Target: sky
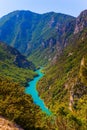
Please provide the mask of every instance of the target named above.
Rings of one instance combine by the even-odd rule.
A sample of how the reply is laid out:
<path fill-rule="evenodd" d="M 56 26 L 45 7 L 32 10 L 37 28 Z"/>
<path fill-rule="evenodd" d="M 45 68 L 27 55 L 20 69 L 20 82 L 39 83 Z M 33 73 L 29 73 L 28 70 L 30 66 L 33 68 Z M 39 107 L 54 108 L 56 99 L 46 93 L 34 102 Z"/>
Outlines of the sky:
<path fill-rule="evenodd" d="M 87 9 L 87 0 L 0 0 L 0 17 L 1 17 L 9 13 L 10 12 L 17 10 L 29 10 L 33 12 L 40 13 L 40 14 L 53 11 L 58 13 L 62 13 L 71 15 L 77 17 L 80 13 L 82 11 L 86 9 Z"/>

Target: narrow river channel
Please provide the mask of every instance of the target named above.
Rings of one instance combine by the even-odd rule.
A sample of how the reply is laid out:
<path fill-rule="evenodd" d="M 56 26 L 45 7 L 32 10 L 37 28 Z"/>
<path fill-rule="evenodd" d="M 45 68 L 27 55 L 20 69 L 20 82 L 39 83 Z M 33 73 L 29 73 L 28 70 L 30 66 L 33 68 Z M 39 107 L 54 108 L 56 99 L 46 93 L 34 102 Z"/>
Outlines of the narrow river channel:
<path fill-rule="evenodd" d="M 41 72 L 41 69 L 37 69 L 39 70 L 34 71 L 39 75 L 33 79 L 33 80 L 28 83 L 28 85 L 25 90 L 25 93 L 31 95 L 33 99 L 33 102 L 40 107 L 42 111 L 46 113 L 47 115 L 51 115 L 51 113 L 49 109 L 45 106 L 44 101 L 40 98 L 37 90 L 36 87 L 37 82 L 45 75 Z"/>

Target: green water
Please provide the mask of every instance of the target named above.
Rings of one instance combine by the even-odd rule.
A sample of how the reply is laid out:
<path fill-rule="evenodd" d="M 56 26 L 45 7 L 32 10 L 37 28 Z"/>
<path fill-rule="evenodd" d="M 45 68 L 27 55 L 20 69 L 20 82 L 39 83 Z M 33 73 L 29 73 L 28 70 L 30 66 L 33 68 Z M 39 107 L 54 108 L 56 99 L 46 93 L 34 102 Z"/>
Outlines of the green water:
<path fill-rule="evenodd" d="M 41 72 L 41 69 L 40 69 L 35 72 L 39 75 L 33 79 L 33 80 L 29 82 L 27 88 L 26 86 L 25 92 L 26 94 L 30 94 L 32 96 L 33 100 L 34 103 L 40 107 L 42 111 L 46 113 L 47 115 L 51 115 L 51 114 L 50 110 L 46 107 L 43 100 L 39 97 L 38 92 L 36 88 L 36 86 L 37 82 L 45 75 Z"/>

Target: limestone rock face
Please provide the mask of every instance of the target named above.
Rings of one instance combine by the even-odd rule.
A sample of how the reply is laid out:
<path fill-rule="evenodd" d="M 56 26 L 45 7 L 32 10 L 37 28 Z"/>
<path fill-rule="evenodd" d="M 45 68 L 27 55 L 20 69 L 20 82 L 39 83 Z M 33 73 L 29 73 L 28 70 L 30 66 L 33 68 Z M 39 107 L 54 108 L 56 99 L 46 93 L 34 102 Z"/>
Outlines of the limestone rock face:
<path fill-rule="evenodd" d="M 15 124 L 10 121 L 9 121 L 6 119 L 2 117 L 0 117 L 0 130 L 25 130 L 19 127 L 19 126 Z"/>

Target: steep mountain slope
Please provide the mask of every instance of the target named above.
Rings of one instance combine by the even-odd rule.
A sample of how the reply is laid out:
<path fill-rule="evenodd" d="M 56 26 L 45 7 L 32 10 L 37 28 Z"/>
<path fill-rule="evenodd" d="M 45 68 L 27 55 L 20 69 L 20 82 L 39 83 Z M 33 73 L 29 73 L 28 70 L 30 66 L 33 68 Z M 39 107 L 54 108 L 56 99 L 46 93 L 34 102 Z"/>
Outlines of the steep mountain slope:
<path fill-rule="evenodd" d="M 42 94 L 44 98 L 48 97 L 43 95 L 45 92 L 48 96 L 50 100 L 51 102 L 53 97 L 56 97 L 58 99 L 61 99 L 60 94 L 62 97 L 62 93 L 61 95 L 60 91 L 63 92 L 65 91 L 61 91 L 65 88 L 66 90 L 67 88 L 69 86 L 70 88 L 67 89 L 70 89 L 74 81 L 74 80 L 78 81 L 76 80 L 79 75 L 79 74 L 81 70 L 80 71 L 81 62 L 83 58 L 84 57 L 86 61 L 87 55 L 87 51 L 86 53 L 87 47 L 87 30 L 84 30 L 84 31 L 76 35 L 72 35 L 74 36 L 69 40 L 70 44 L 65 48 L 63 54 L 57 59 L 57 63 L 54 63 L 56 64 L 50 66 L 49 69 L 45 70 L 47 71 L 46 76 L 45 75 L 41 82 L 40 89 L 40 94 L 42 90 Z M 71 84 L 70 86 L 70 81 L 71 83 Z M 58 98 L 57 97 L 55 96 L 58 96 Z M 67 84 L 69 84 L 68 86 Z M 47 91 L 48 89 L 48 93 Z M 59 92 L 59 96 L 58 94 Z M 50 98 L 49 96 L 50 94 Z M 40 82 L 39 83 L 40 85 Z M 47 102 L 47 99 L 46 100 Z"/>
<path fill-rule="evenodd" d="M 68 44 L 66 48 L 64 50 L 60 57 L 57 58 L 57 62 L 53 65 L 46 69 L 46 74 L 42 80 L 38 83 L 38 89 L 41 96 L 45 101 L 45 102 L 51 110 L 55 113 L 56 119 L 55 127 L 59 129 L 60 130 L 68 129 L 71 130 L 73 129 L 78 130 L 76 129 L 84 130 L 82 129 L 86 130 L 87 128 L 87 24 L 86 26 L 87 21 L 86 17 L 83 16 L 86 15 L 87 17 L 87 11 L 83 11 L 85 12 L 82 12 L 80 16 L 79 15 L 80 21 L 78 25 L 77 23 L 78 29 L 79 31 L 70 37 L 67 42 L 68 42 Z M 83 25 L 85 26 L 81 29 L 79 25 Z M 84 20 L 85 18 L 85 22 Z"/>
<path fill-rule="evenodd" d="M 32 79 L 35 75 L 36 74 L 32 71 L 35 69 L 34 65 L 30 62 L 26 60 L 26 58 L 22 55 L 15 49 L 5 44 L 0 42 L 0 75 L 4 77 L 10 78 L 14 81 L 20 82 L 22 85 L 22 83 L 26 83 L 27 78 L 28 80 Z"/>
<path fill-rule="evenodd" d="M 67 36 L 66 31 L 68 26 L 73 20 L 75 24 L 75 19 L 74 17 L 58 13 L 56 13 L 52 12 L 40 15 L 40 14 L 33 13 L 29 11 L 15 11 L 5 16 L 0 19 L 0 40 L 3 41 L 19 50 L 22 54 L 25 54 L 29 56 L 30 60 L 34 59 L 32 60 L 36 63 L 38 62 L 33 60 L 37 59 L 38 61 L 41 60 L 43 58 L 42 64 L 46 62 L 51 60 L 54 56 L 56 52 L 60 53 L 64 46 Z M 74 28 L 70 28 L 68 35 L 68 36 L 72 33 L 73 29 Z M 43 54 L 40 56 L 41 52 Z M 47 56 L 46 54 L 47 52 Z"/>
<path fill-rule="evenodd" d="M 79 77 L 81 81 L 84 82 L 84 87 L 87 86 L 86 75 L 86 71 L 87 53 L 87 19 L 87 9 L 80 14 L 76 20 L 76 25 L 74 29 L 74 31 L 71 37 L 69 37 L 67 41 L 67 45 L 64 49 L 63 53 L 58 57 L 57 58 L 56 62 L 53 66 L 53 64 L 50 65 L 49 69 L 46 69 L 47 72 L 43 79 L 42 78 L 41 85 L 39 81 L 39 85 L 40 93 L 42 92 L 42 97 L 46 98 L 49 97 L 48 99 L 48 103 L 50 99 L 51 102 L 53 97 L 54 97 L 61 100 L 62 93 L 61 92 L 64 94 L 64 91 L 61 91 L 65 88 L 65 93 L 68 86 L 70 87 L 67 89 L 71 89 L 74 83 L 78 81 L 77 80 Z M 75 32 L 77 25 L 78 27 L 78 31 L 76 34 Z M 83 24 L 84 26 L 81 28 L 80 28 Z M 82 73 L 84 73 L 84 77 L 83 75 Z M 47 96 L 45 95 L 46 93 L 47 95 Z M 85 93 L 85 88 L 84 91 Z M 78 21 L 80 22 L 77 22 Z M 47 99 L 46 100 L 47 102 Z"/>
<path fill-rule="evenodd" d="M 25 56 L 24 56 L 16 50 L 16 49 L 9 46 L 5 44 L 0 42 L 0 56 L 1 54 L 0 60 L 5 61 L 9 59 L 13 62 L 13 64 L 21 68 L 24 68 L 34 70 L 35 68 L 35 66 L 31 63 L 33 62 L 28 62 L 30 61 L 26 60 Z"/>

